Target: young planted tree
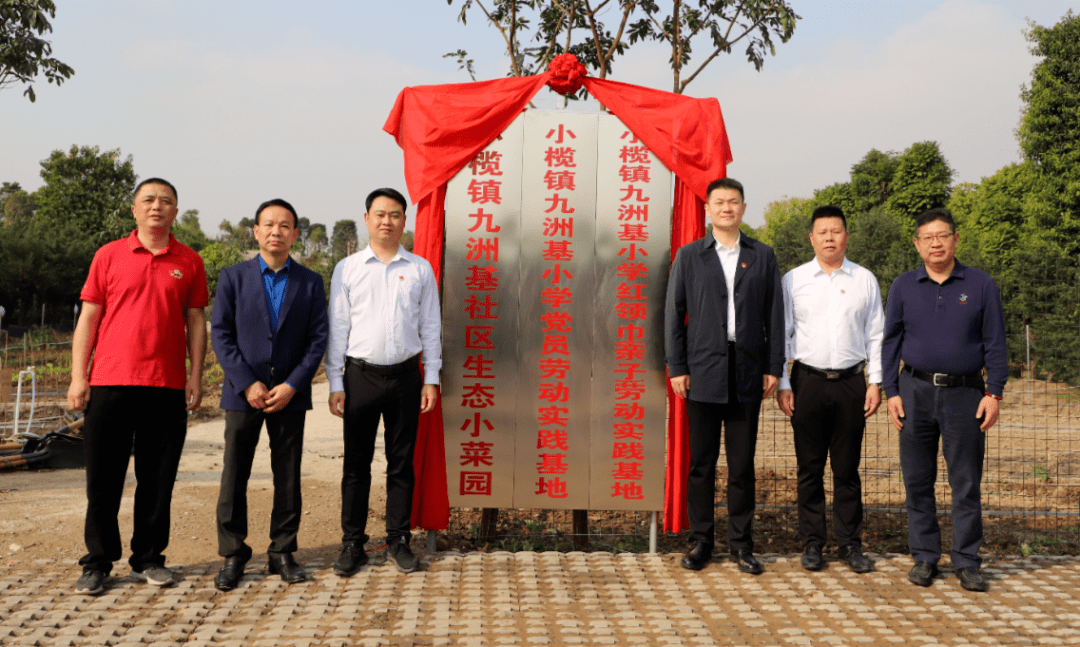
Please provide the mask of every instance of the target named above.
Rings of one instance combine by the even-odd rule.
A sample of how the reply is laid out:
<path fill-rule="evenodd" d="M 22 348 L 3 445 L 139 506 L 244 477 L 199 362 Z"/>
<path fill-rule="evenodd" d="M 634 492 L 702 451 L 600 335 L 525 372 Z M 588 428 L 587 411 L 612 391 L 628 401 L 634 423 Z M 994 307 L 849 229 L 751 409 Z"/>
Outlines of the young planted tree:
<path fill-rule="evenodd" d="M 474 6 L 502 36 L 510 63 L 508 76 L 525 76 L 542 72 L 554 57 L 563 53 L 572 53 L 599 78 L 606 78 L 611 71 L 614 57 L 623 54 L 634 44 L 649 41 L 664 42 L 671 50 L 669 59 L 673 76 L 672 91 L 681 95 L 706 66 L 721 54 L 729 54 L 737 46 L 744 46 L 747 59 L 760 71 L 767 54 L 775 54 L 776 41 L 787 42 L 793 34 L 798 16 L 786 0 L 485 0 L 462 0 L 458 20 L 465 23 Z M 475 79 L 473 61 L 464 49 L 445 55 L 454 58 Z"/>

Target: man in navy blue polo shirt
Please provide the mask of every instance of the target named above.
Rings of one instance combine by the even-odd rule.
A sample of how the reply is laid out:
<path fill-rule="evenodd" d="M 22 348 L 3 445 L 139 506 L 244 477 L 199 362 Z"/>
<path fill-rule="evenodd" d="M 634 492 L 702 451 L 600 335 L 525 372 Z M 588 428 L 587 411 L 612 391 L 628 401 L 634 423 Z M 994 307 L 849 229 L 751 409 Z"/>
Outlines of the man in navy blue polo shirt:
<path fill-rule="evenodd" d="M 900 433 L 901 466 L 906 492 L 910 551 L 915 563 L 907 578 L 919 586 L 931 586 L 941 554 L 941 540 L 934 495 L 939 435 L 952 491 L 953 543 L 950 558 L 964 589 L 985 592 L 989 585 L 980 570 L 981 562 L 978 552 L 983 540 L 980 487 L 985 448 L 985 433 L 996 423 L 1007 374 L 1007 360 L 1003 313 L 999 291 L 993 279 L 982 271 L 957 263 L 955 255 L 959 235 L 948 209 L 928 210 L 917 217 L 915 245 L 925 266 L 898 276 L 889 292 L 883 346 L 883 382 L 889 416 Z"/>

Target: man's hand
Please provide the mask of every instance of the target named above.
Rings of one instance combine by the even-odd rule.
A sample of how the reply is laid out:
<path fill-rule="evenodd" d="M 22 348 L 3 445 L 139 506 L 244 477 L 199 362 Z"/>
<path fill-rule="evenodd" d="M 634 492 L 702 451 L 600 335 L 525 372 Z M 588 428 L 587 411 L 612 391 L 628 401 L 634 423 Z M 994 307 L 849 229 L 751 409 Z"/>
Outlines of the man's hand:
<path fill-rule="evenodd" d="M 263 413 L 273 413 L 279 411 L 289 404 L 296 391 L 293 387 L 285 383 L 281 383 L 270 390 L 268 395 L 265 400 L 266 407 Z"/>
<path fill-rule="evenodd" d="M 673 390 L 680 398 L 686 399 L 690 386 L 690 377 L 687 373 L 687 375 L 678 376 L 670 378 L 670 382 Z"/>
<path fill-rule="evenodd" d="M 256 409 L 261 410 L 267 407 L 266 399 L 269 395 L 267 388 L 261 381 L 257 381 L 244 390 L 244 395 L 250 406 Z"/>
<path fill-rule="evenodd" d="M 793 416 L 794 408 L 794 402 L 793 391 L 789 389 L 784 389 L 782 390 L 778 390 L 776 395 L 778 405 L 784 414 L 789 417 Z"/>
<path fill-rule="evenodd" d="M 196 410 L 201 403 L 202 395 L 201 372 L 194 372 L 188 379 L 185 386 L 185 396 L 187 403 L 186 410 L 191 411 Z"/>
<path fill-rule="evenodd" d="M 881 400 L 881 393 L 879 385 L 871 384 L 867 387 L 864 405 L 864 418 L 868 418 L 874 414 L 880 406 Z"/>
<path fill-rule="evenodd" d="M 337 417 L 343 417 L 345 402 L 345 391 L 330 392 L 328 401 L 330 412 Z"/>
<path fill-rule="evenodd" d="M 67 402 L 70 409 L 81 411 L 85 409 L 88 403 L 90 394 L 90 387 L 85 377 L 73 377 L 67 395 Z"/>
<path fill-rule="evenodd" d="M 897 430 L 902 430 L 903 426 L 902 418 L 906 417 L 901 396 L 897 395 L 887 399 L 887 410 L 890 418 Z"/>
<path fill-rule="evenodd" d="M 996 423 L 999 417 L 999 403 L 997 399 L 985 394 L 980 403 L 976 413 L 976 418 L 986 417 L 980 427 L 981 431 L 986 432 Z"/>
<path fill-rule="evenodd" d="M 775 376 L 766 374 L 763 379 L 763 386 L 764 390 L 763 399 L 771 397 L 776 390 L 779 384 L 779 378 Z"/>
<path fill-rule="evenodd" d="M 421 392 L 420 411 L 422 413 L 427 413 L 433 410 L 438 399 L 438 390 L 436 385 L 430 384 L 424 384 Z"/>

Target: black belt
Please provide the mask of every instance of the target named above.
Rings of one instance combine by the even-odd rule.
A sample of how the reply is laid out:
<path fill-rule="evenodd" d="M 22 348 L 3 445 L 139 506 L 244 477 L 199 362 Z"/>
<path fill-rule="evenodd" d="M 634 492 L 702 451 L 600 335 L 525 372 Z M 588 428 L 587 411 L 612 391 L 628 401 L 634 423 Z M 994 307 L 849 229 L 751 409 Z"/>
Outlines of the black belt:
<path fill-rule="evenodd" d="M 865 362 L 860 362 L 853 366 L 843 369 L 818 369 L 807 365 L 797 360 L 794 363 L 794 367 L 815 376 L 829 380 L 836 380 L 853 375 L 862 373 Z"/>
<path fill-rule="evenodd" d="M 346 358 L 347 363 L 352 364 L 364 371 L 369 371 L 376 374 L 387 376 L 400 374 L 410 370 L 418 370 L 418 355 L 415 355 L 400 363 L 392 365 L 382 365 L 369 363 L 361 359 L 348 356 Z"/>
<path fill-rule="evenodd" d="M 904 365 L 903 370 L 909 373 L 914 377 L 938 387 L 973 387 L 983 391 L 985 385 L 981 375 L 970 375 L 956 376 L 940 373 L 936 373 L 921 371 L 908 365 Z"/>

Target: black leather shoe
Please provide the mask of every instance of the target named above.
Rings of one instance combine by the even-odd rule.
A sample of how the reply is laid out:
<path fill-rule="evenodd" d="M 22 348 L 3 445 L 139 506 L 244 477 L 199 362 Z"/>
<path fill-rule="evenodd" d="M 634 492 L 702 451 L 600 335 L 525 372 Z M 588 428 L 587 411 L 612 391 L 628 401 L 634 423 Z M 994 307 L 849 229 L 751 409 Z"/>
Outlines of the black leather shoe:
<path fill-rule="evenodd" d="M 227 591 L 234 589 L 237 587 L 243 575 L 245 566 L 247 560 L 241 558 L 237 556 L 231 556 L 226 559 L 224 564 L 214 579 L 215 586 L 218 590 Z"/>
<path fill-rule="evenodd" d="M 824 561 L 821 548 L 815 545 L 807 545 L 804 548 L 801 558 L 801 564 L 803 568 L 809 571 L 820 571 L 824 566 Z"/>
<path fill-rule="evenodd" d="M 939 572 L 937 565 L 933 563 L 922 561 L 917 561 L 914 566 L 909 572 L 908 577 L 909 581 L 917 585 L 925 587 L 931 586 L 933 579 Z"/>
<path fill-rule="evenodd" d="M 871 572 L 873 567 L 870 561 L 861 551 L 858 546 L 845 546 L 840 548 L 839 555 L 840 559 L 846 562 L 849 567 L 853 572 L 861 574 Z"/>
<path fill-rule="evenodd" d="M 681 566 L 684 568 L 697 571 L 702 570 L 710 562 L 712 555 L 712 547 L 708 544 L 704 542 L 696 542 L 688 552 L 686 553 L 681 561 Z"/>
<path fill-rule="evenodd" d="M 279 574 L 283 581 L 290 584 L 300 582 L 306 580 L 306 575 L 291 553 L 276 554 L 268 555 L 268 569 L 271 574 Z"/>
<path fill-rule="evenodd" d="M 359 542 L 346 542 L 343 546 L 340 555 L 332 567 L 335 574 L 342 577 L 349 577 L 356 573 L 360 568 L 368 563 L 368 557 L 363 544 Z"/>
<path fill-rule="evenodd" d="M 977 592 L 985 592 L 989 590 L 989 583 L 985 576 L 981 573 L 980 569 L 975 567 L 968 567 L 956 569 L 956 574 L 960 580 L 961 586 L 967 590 Z"/>
<path fill-rule="evenodd" d="M 731 556 L 737 564 L 740 571 L 748 574 L 757 575 L 763 573 L 763 567 L 755 557 L 750 549 L 746 548 L 741 548 L 731 552 Z"/>

